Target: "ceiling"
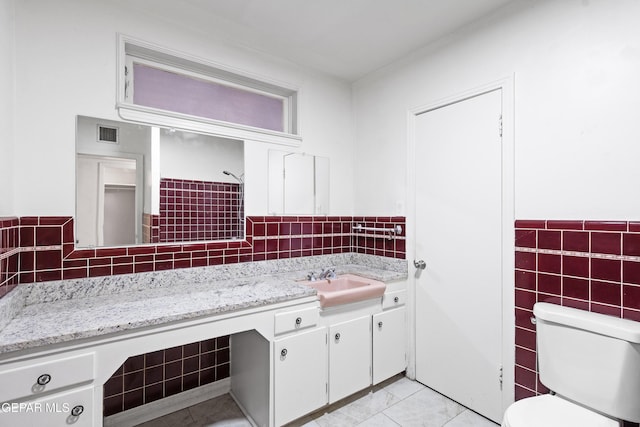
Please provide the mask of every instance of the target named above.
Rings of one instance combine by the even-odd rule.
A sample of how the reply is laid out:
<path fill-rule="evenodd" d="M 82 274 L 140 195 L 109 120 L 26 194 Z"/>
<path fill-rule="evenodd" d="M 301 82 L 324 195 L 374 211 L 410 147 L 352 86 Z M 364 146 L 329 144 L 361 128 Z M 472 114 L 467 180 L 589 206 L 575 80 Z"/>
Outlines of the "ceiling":
<path fill-rule="evenodd" d="M 179 0 L 121 0 L 122 4 L 142 10 L 147 14 L 182 25 L 229 43 L 265 53 L 350 81 L 354 81 L 488 14 L 514 0 Z"/>

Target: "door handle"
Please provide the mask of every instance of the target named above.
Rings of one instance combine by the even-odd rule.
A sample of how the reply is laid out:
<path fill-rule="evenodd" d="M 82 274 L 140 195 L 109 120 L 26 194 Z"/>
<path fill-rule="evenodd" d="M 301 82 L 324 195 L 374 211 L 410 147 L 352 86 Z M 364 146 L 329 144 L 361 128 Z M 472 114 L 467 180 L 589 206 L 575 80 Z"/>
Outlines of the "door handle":
<path fill-rule="evenodd" d="M 426 262 L 423 260 L 417 260 L 419 261 L 414 260 L 413 263 L 415 268 L 420 270 L 424 270 L 426 267 Z"/>

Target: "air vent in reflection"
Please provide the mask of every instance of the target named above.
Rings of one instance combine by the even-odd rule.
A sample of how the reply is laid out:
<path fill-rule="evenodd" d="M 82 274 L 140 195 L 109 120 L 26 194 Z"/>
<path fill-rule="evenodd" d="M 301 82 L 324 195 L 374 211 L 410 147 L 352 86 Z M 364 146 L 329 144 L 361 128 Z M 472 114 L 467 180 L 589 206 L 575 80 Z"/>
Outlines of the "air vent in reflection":
<path fill-rule="evenodd" d="M 115 144 L 119 144 L 118 137 L 118 127 L 109 127 L 101 125 L 98 125 L 98 142 Z"/>

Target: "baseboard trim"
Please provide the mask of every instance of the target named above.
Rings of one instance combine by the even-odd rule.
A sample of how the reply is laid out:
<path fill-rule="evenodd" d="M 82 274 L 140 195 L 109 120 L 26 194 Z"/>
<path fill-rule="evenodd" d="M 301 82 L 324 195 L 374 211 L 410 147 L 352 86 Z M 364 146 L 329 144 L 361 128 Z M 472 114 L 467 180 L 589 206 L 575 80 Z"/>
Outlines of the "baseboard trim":
<path fill-rule="evenodd" d="M 188 407 L 230 392 L 230 377 L 222 380 L 199 387 L 171 396 L 103 418 L 103 427 L 131 427 Z"/>

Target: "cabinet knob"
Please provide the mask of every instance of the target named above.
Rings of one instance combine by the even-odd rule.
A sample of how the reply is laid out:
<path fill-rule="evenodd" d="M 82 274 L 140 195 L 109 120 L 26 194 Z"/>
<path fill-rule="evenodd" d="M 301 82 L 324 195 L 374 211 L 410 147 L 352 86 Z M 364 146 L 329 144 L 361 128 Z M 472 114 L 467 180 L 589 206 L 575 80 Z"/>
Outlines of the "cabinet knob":
<path fill-rule="evenodd" d="M 302 318 L 301 317 L 297 317 L 295 321 L 296 326 L 302 325 L 301 324 L 302 322 Z"/>
<path fill-rule="evenodd" d="M 335 336 L 335 340 L 336 342 L 339 341 L 341 336 L 340 333 L 336 333 Z"/>
<path fill-rule="evenodd" d="M 282 348 L 280 355 L 281 353 L 281 357 L 286 357 L 286 356 L 288 352 L 286 348 L 284 348 L 283 350 Z"/>
<path fill-rule="evenodd" d="M 397 296 L 395 297 L 394 298 L 394 303 L 398 303 L 399 301 L 399 297 Z"/>
<path fill-rule="evenodd" d="M 72 408 L 71 413 L 72 416 L 77 417 L 81 415 L 84 411 L 84 407 L 81 405 L 77 405 Z"/>
<path fill-rule="evenodd" d="M 378 322 L 378 327 L 381 328 L 383 327 L 383 322 L 381 321 Z"/>
<path fill-rule="evenodd" d="M 51 381 L 52 378 L 51 375 L 47 374 L 41 374 L 37 379 L 37 384 L 43 386 L 47 384 Z"/>

